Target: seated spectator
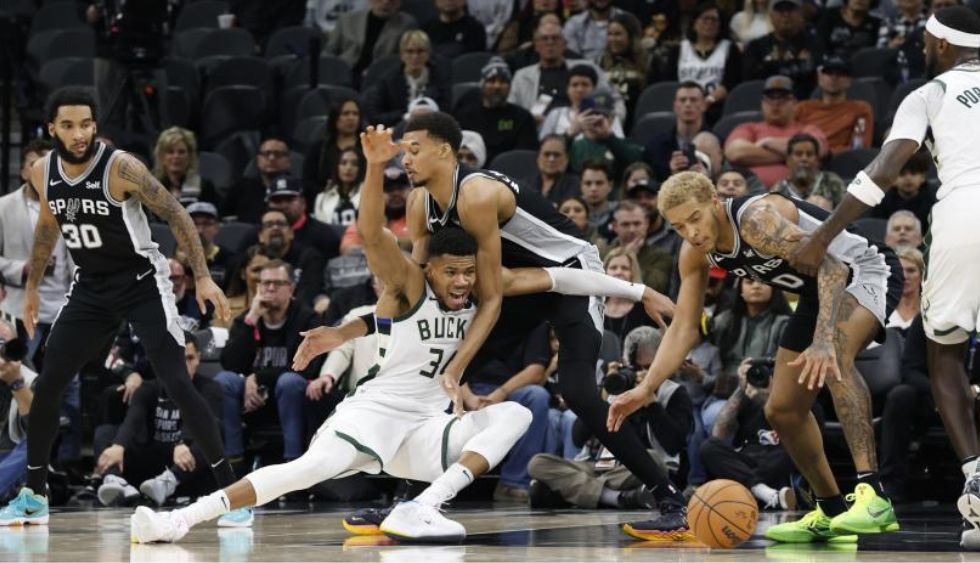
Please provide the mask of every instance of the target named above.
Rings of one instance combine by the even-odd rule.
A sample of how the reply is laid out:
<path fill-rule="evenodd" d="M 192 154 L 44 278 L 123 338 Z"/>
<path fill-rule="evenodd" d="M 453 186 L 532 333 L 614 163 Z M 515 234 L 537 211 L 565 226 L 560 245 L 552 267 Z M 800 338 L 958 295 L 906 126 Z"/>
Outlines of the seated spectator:
<path fill-rule="evenodd" d="M 565 137 L 561 135 L 550 135 L 542 139 L 538 152 L 537 161 L 537 174 L 532 178 L 526 179 L 523 185 L 527 185 L 530 189 L 538 191 L 554 204 L 558 204 L 581 193 L 580 177 L 568 171 L 568 151 Z"/>
<path fill-rule="evenodd" d="M 710 477 L 714 479 L 731 479 L 750 489 L 762 509 L 785 510 L 796 510 L 795 492 L 789 485 L 795 466 L 787 451 L 781 446 L 779 437 L 767 421 L 765 413 L 765 404 L 769 396 L 771 384 L 761 388 L 747 382 L 745 376 L 740 374 L 738 387 L 724 405 L 714 424 L 711 437 L 700 446 L 700 455 Z"/>
<path fill-rule="evenodd" d="M 487 50 L 493 50 L 499 39 L 505 27 L 511 20 L 517 5 L 507 0 L 482 0 L 467 3 L 469 13 L 483 25 L 487 39 Z"/>
<path fill-rule="evenodd" d="M 923 241 L 922 226 L 920 221 L 912 212 L 904 210 L 895 211 L 889 218 L 886 227 L 885 244 L 894 250 L 904 246 L 910 246 L 914 248 L 922 247 Z"/>
<path fill-rule="evenodd" d="M 807 99 L 798 103 L 796 109 L 796 121 L 804 125 L 813 125 L 823 131 L 827 138 L 829 149 L 833 154 L 856 148 L 871 147 L 874 130 L 874 117 L 872 107 L 866 101 L 848 99 L 848 92 L 853 82 L 849 63 L 837 56 L 828 56 L 818 68 L 818 81 L 821 95 L 820 99 Z"/>
<path fill-rule="evenodd" d="M 882 48 L 896 49 L 902 46 L 908 37 L 914 32 L 920 32 L 924 31 L 928 15 L 923 0 L 899 0 L 894 3 L 898 13 L 883 19 L 879 28 L 877 47 Z"/>
<path fill-rule="evenodd" d="M 305 444 L 303 422 L 304 397 L 308 382 L 319 374 L 321 360 L 316 359 L 301 373 L 292 372 L 290 365 L 302 339 L 300 333 L 320 325 L 315 313 L 293 298 L 295 287 L 292 266 L 280 260 L 272 260 L 263 266 L 258 284 L 258 293 L 246 313 L 235 319 L 220 358 L 224 370 L 214 378 L 222 385 L 224 396 L 222 417 L 227 456 L 233 460 L 245 454 L 242 427 L 242 414 L 268 414 L 273 400 L 283 434 L 283 459 L 290 460 L 297 458 L 303 453 Z M 248 416 L 257 425 L 268 424 L 268 417 Z"/>
<path fill-rule="evenodd" d="M 831 210 L 839 204 L 846 190 L 844 182 L 838 175 L 832 172 L 820 170 L 819 141 L 807 133 L 796 133 L 787 142 L 786 162 L 789 172 L 787 177 L 772 187 L 771 191 L 788 197 L 810 202 L 822 207 L 824 202 Z"/>
<path fill-rule="evenodd" d="M 269 209 L 262 217 L 261 226 L 258 237 L 264 253 L 290 264 L 290 273 L 296 275 L 295 292 L 297 300 L 305 306 L 311 306 L 316 301 L 323 301 L 323 274 L 326 263 L 322 255 L 315 250 L 297 241 L 285 214 L 281 211 Z M 290 296 L 294 293 L 291 289 Z"/>
<path fill-rule="evenodd" d="M 169 278 L 172 285 L 178 315 L 177 322 L 183 330 L 192 332 L 209 326 L 212 315 L 210 311 L 205 312 L 201 311 L 192 285 L 193 281 L 187 273 L 189 271 L 180 260 L 172 257 L 169 261 L 170 274 Z"/>
<path fill-rule="evenodd" d="M 797 99 L 808 99 L 815 85 L 815 72 L 817 62 L 821 59 L 822 47 L 819 39 L 808 31 L 801 8 L 801 0 L 773 0 L 768 7 L 772 26 L 772 32 L 748 43 L 743 54 L 743 80 L 753 80 L 764 79 L 776 75 L 788 77 L 793 85 L 793 93 Z"/>
<path fill-rule="evenodd" d="M 625 123 L 635 122 L 634 107 L 647 84 L 649 67 L 646 54 L 642 46 L 642 26 L 636 16 L 630 13 L 623 12 L 613 16 L 610 20 L 607 33 L 607 43 L 604 51 L 597 62 L 600 68 L 607 73 L 609 83 L 620 95 L 626 106 Z"/>
<path fill-rule="evenodd" d="M 371 62 L 385 55 L 398 53 L 400 39 L 406 31 L 417 28 L 418 24 L 413 16 L 400 11 L 402 0 L 370 0 L 370 9 L 349 12 L 340 16 L 332 32 L 328 34 L 323 53 L 339 56 L 352 67 L 358 78 Z"/>
<path fill-rule="evenodd" d="M 607 242 L 605 238 L 599 234 L 597 229 L 588 222 L 588 206 L 584 199 L 580 196 L 569 196 L 558 204 L 558 211 L 567 217 L 582 231 L 584 238 L 600 248 L 600 252 L 604 252 Z"/>
<path fill-rule="evenodd" d="M 738 370 L 752 358 L 768 358 L 774 356 L 786 325 L 792 312 L 781 291 L 761 282 L 748 279 L 743 279 L 736 282 L 737 295 L 733 308 L 715 315 L 711 322 L 711 333 L 720 352 L 722 363 L 722 377 L 716 385 L 715 395 L 723 399 L 727 398 L 733 389 Z"/>
<path fill-rule="evenodd" d="M 554 107 L 548 112 L 540 129 L 539 135 L 541 139 L 552 134 L 565 135 L 570 141 L 580 137 L 583 133 L 587 124 L 599 117 L 595 98 L 591 97 L 595 90 L 598 79 L 595 67 L 585 64 L 572 67 L 567 74 L 566 95 L 569 102 L 567 106 Z M 617 117 L 613 116 L 612 133 L 618 137 L 625 137 L 622 125 Z"/>
<path fill-rule="evenodd" d="M 731 169 L 720 174 L 716 183 L 716 189 L 719 196 L 724 199 L 739 197 L 745 195 L 749 192 L 747 180 L 739 170 Z"/>
<path fill-rule="evenodd" d="M 200 236 L 211 277 L 222 290 L 226 290 L 230 281 L 235 274 L 239 258 L 230 250 L 217 244 L 215 240 L 221 227 L 217 208 L 211 203 L 202 201 L 191 204 L 187 208 L 188 213 L 191 217 Z"/>
<path fill-rule="evenodd" d="M 667 1 L 653 5 L 650 17 L 645 20 L 643 46 L 649 54 L 650 62 L 650 74 L 668 75 L 671 55 L 678 47 L 683 38 L 681 16 Z"/>
<path fill-rule="evenodd" d="M 18 361 L 13 361 L 0 358 L 0 498 L 9 498 L 27 477 L 27 453 L 26 432 L 33 395 L 34 382 L 38 374 Z M 0 338 L 13 348 L 15 342 L 20 342 L 15 326 L 6 319 L 0 319 Z M 27 347 L 25 342 L 21 347 L 27 353 Z M 5 297 L 0 289 L 0 302 Z"/>
<path fill-rule="evenodd" d="M 365 109 L 373 123 L 379 123 L 393 127 L 407 117 L 409 104 L 414 100 L 424 97 L 430 98 L 443 107 L 449 107 L 451 99 L 450 84 L 449 78 L 442 69 L 431 60 L 431 42 L 425 32 L 418 30 L 405 32 L 399 43 L 401 64 L 365 93 Z"/>
<path fill-rule="evenodd" d="M 593 115 L 584 121 L 581 136 L 572 143 L 570 149 L 570 165 L 573 171 L 582 171 L 586 162 L 597 159 L 605 162 L 610 166 L 615 177 L 620 177 L 626 166 L 642 158 L 642 147 L 632 141 L 616 135 L 614 128 L 616 117 L 613 93 L 606 89 L 602 88 L 595 91 L 591 98 L 594 102 Z"/>
<path fill-rule="evenodd" d="M 407 175 L 404 170 L 395 166 L 389 166 L 385 171 L 384 187 L 386 226 L 398 239 L 403 248 L 410 248 L 408 227 L 406 219 L 406 204 L 411 185 Z M 349 225 L 343 235 L 340 246 L 342 255 L 346 256 L 356 252 L 363 252 L 363 241 L 358 232 L 356 223 Z"/>
<path fill-rule="evenodd" d="M 526 3 L 521 11 L 507 23 L 498 41 L 496 50 L 501 53 L 507 53 L 507 63 L 514 70 L 539 62 L 538 57 L 533 48 L 532 40 L 534 32 L 538 27 L 542 19 L 546 17 L 555 19 L 559 25 L 563 27 L 564 19 L 564 9 L 559 0 L 539 0 Z"/>
<path fill-rule="evenodd" d="M 186 494 L 204 494 L 214 487 L 207 462 L 191 436 L 182 432 L 182 413 L 167 396 L 162 384 L 154 379 L 143 384 L 134 392 L 122 425 L 104 424 L 96 428 L 92 447 L 97 456 L 95 474 L 102 477 L 97 493 L 100 503 L 106 507 L 133 503 L 142 493 L 160 507 L 180 489 Z M 200 359 L 199 346 L 193 334 L 185 332 L 185 358 L 188 372 L 196 389 L 205 399 L 210 409 L 210 413 L 190 413 L 194 416 L 213 416 L 220 421 L 222 410 L 222 387 L 210 378 L 197 375 Z M 138 490 L 131 483 L 138 483 Z"/>
<path fill-rule="evenodd" d="M 446 59 L 451 60 L 465 53 L 486 51 L 488 48 L 485 27 L 473 17 L 466 13 L 467 0 L 436 0 L 434 3 L 438 17 L 422 24 L 422 29 L 432 41 L 434 53 Z"/>
<path fill-rule="evenodd" d="M 740 82 L 742 73 L 740 52 L 736 45 L 721 33 L 721 13 L 715 2 L 707 1 L 699 4 L 692 15 L 691 27 L 687 37 L 681 41 L 677 48 L 671 52 L 666 74 L 650 75 L 650 83 L 672 80 L 680 82 L 694 82 L 700 85 L 706 95 L 705 101 L 710 123 L 715 121 L 722 115 L 723 101 L 729 91 Z"/>
<path fill-rule="evenodd" d="M 353 147 L 341 151 L 334 170 L 324 190 L 315 196 L 313 217 L 323 223 L 340 227 L 345 227 L 354 223 L 360 198 L 360 192 L 366 170 L 366 163 L 361 152 Z"/>
<path fill-rule="evenodd" d="M 889 219 L 896 211 L 905 210 L 912 212 L 919 220 L 921 225 L 928 225 L 930 213 L 937 200 L 937 188 L 927 183 L 927 175 L 931 160 L 928 150 L 920 150 L 911 157 L 902 167 L 895 184 L 895 189 L 889 190 L 880 204 L 869 211 L 868 216 L 883 219 Z"/>
<path fill-rule="evenodd" d="M 359 132 L 364 129 L 364 115 L 359 101 L 354 98 L 347 98 L 340 101 L 331 107 L 327 117 L 327 130 L 324 138 L 316 140 L 310 147 L 306 154 L 303 173 L 304 193 L 310 206 L 315 207 L 316 197 L 326 188 L 336 172 L 342 153 L 352 149 L 361 154 Z"/>
<path fill-rule="evenodd" d="M 621 9 L 613 6 L 612 0 L 587 0 L 586 9 L 568 19 L 563 26 L 563 34 L 568 48 L 579 53 L 588 60 L 595 60 L 600 57 L 607 44 L 607 32 L 613 18 L 623 13 Z"/>
<path fill-rule="evenodd" d="M 902 266 L 904 277 L 904 283 L 900 301 L 888 319 L 886 326 L 898 328 L 904 333 L 908 330 L 915 318 L 921 310 L 921 284 L 923 275 L 925 271 L 925 265 L 923 254 L 916 248 L 909 246 L 901 246 L 895 250 Z"/>
<path fill-rule="evenodd" d="M 633 253 L 636 257 L 641 281 L 656 291 L 667 294 L 673 260 L 668 250 L 650 243 L 647 236 L 649 221 L 646 209 L 632 200 L 623 200 L 614 213 L 612 228 L 615 238 L 610 244 L 605 258 L 608 262 L 610 256 L 619 249 Z M 622 339 L 628 330 L 617 334 Z M 631 275 L 628 281 L 633 281 Z"/>
<path fill-rule="evenodd" d="M 577 443 L 586 444 L 577 460 L 570 460 L 550 454 L 541 454 L 534 457 L 527 469 L 536 483 L 532 482 L 531 507 L 552 507 L 570 504 L 577 507 L 591 509 L 603 507 L 616 508 L 651 508 L 653 501 L 651 493 L 595 439 L 590 436 L 580 420 L 576 424 Z M 676 472 L 679 466 L 680 453 L 684 448 L 692 428 L 692 408 L 690 398 L 682 385 L 667 379 L 658 389 L 655 400 L 629 417 L 625 423 L 634 425 L 654 461 L 665 471 Z M 654 359 L 662 338 L 659 331 L 651 327 L 638 327 L 631 332 L 624 343 L 622 363 L 611 362 L 602 386 L 617 380 L 617 375 L 626 366 L 634 371 L 637 384 L 642 381 Z M 603 389 L 604 397 L 613 392 Z"/>
<path fill-rule="evenodd" d="M 677 120 L 673 130 L 654 135 L 645 147 L 644 160 L 653 167 L 658 181 L 663 181 L 676 172 L 687 170 L 696 165 L 694 151 L 700 151 L 712 157 L 712 168 L 719 168 L 721 163 L 721 149 L 719 140 L 710 130 L 705 120 L 706 106 L 705 92 L 699 84 L 688 81 L 680 84 L 675 92 L 673 108 Z"/>
<path fill-rule="evenodd" d="M 242 222 L 258 224 L 265 209 L 265 200 L 267 192 L 278 177 L 289 174 L 291 167 L 291 159 L 289 145 L 282 137 L 269 136 L 262 141 L 256 155 L 257 177 L 244 176 L 231 189 L 224 203 L 223 216 L 230 217 Z"/>
<path fill-rule="evenodd" d="M 307 2 L 307 16 L 306 25 L 311 27 L 316 26 L 325 34 L 332 32 L 336 27 L 341 16 L 349 12 L 368 10 L 370 4 L 369 0 L 313 0 Z"/>
<path fill-rule="evenodd" d="M 647 188 L 646 193 L 651 193 L 655 196 L 659 185 L 655 178 L 655 175 L 651 166 L 642 160 L 631 164 L 624 170 L 620 186 L 622 194 L 621 200 L 629 196 L 625 195 L 631 190 L 641 184 Z"/>
<path fill-rule="evenodd" d="M 533 150 L 537 147 L 536 124 L 530 113 L 526 109 L 508 101 L 508 97 L 511 91 L 511 73 L 506 64 L 499 58 L 493 58 L 481 69 L 480 96 L 468 96 L 459 101 L 454 110 L 462 129 L 475 131 L 481 135 L 486 146 L 486 160 L 491 163 L 495 156 L 508 150 L 521 149 Z"/>
<path fill-rule="evenodd" d="M 226 328 L 230 328 L 232 321 L 248 310 L 257 293 L 259 276 L 262 268 L 266 263 L 275 257 L 260 245 L 256 244 L 248 248 L 242 258 L 241 267 L 230 281 L 228 286 L 227 295 L 231 320 L 226 322 L 216 318 L 211 326 Z"/>
<path fill-rule="evenodd" d="M 279 177 L 270 187 L 265 199 L 268 209 L 282 211 L 289 223 L 292 232 L 297 243 L 311 248 L 317 252 L 327 261 L 339 254 L 340 238 L 335 230 L 328 225 L 307 214 L 307 201 L 302 195 L 302 183 L 298 178 L 286 177 Z"/>
<path fill-rule="evenodd" d="M 743 9 L 733 15 L 729 23 L 732 38 L 738 45 L 740 49 L 744 50 L 749 42 L 767 35 L 772 32 L 772 25 L 768 12 L 770 1 L 766 0 L 744 0 Z"/>
<path fill-rule="evenodd" d="M 208 180 L 201 177 L 198 170 L 198 156 L 196 136 L 192 131 L 175 126 L 162 131 L 158 137 L 154 151 L 153 175 L 162 183 L 181 204 L 185 206 L 198 201 L 204 201 L 216 206 L 222 202 L 213 184 Z"/>
<path fill-rule="evenodd" d="M 481 135 L 475 131 L 463 130 L 460 147 L 457 156 L 458 160 L 467 166 L 479 169 L 483 169 L 487 163 L 487 151 L 485 143 Z"/>
<path fill-rule="evenodd" d="M 634 328 L 640 326 L 652 326 L 653 322 L 646 313 L 641 303 L 617 297 L 607 297 L 605 301 L 604 314 L 604 329 L 617 336 L 621 343 Z M 635 252 L 624 247 L 618 247 L 609 251 L 604 260 L 605 273 L 611 277 L 635 283 L 643 283 L 640 264 Z"/>
<path fill-rule="evenodd" d="M 580 190 L 583 200 L 588 204 L 588 220 L 590 225 L 596 228 L 601 236 L 610 238 L 610 228 L 617 202 L 611 201 L 609 197 L 613 189 L 613 181 L 612 174 L 608 166 L 603 161 L 591 161 L 586 163 L 582 171 Z"/>
<path fill-rule="evenodd" d="M 819 142 L 819 157 L 823 158 L 827 151 L 826 137 L 821 130 L 811 125 L 803 125 L 795 121 L 796 98 L 793 93 L 793 82 L 787 76 L 773 76 L 766 80 L 761 105 L 763 121 L 744 123 L 736 127 L 726 139 L 724 153 L 726 158 L 732 165 L 749 167 L 768 189 L 787 176 L 789 171 L 785 163 L 788 152 L 788 140 L 798 133 L 808 133 Z"/>
<path fill-rule="evenodd" d="M 881 20 L 869 13 L 873 0 L 844 0 L 843 6 L 835 8 L 826 8 L 817 24 L 817 33 L 819 37 L 824 38 L 824 54 L 828 56 L 835 55 L 847 60 L 862 48 L 876 46 Z"/>

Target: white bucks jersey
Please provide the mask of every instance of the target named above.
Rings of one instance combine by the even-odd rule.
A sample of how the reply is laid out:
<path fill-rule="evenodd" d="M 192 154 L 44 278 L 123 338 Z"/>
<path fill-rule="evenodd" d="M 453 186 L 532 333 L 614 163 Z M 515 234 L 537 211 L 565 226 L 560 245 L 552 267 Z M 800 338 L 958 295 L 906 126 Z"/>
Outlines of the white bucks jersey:
<path fill-rule="evenodd" d="M 441 412 L 448 406 L 449 399 L 441 387 L 441 378 L 445 369 L 456 353 L 476 312 L 476 306 L 471 302 L 459 311 L 444 310 L 427 282 L 424 294 L 411 310 L 396 318 L 376 318 L 378 347 L 375 365 L 361 381 L 353 396 L 398 403 L 414 410 Z"/>
<path fill-rule="evenodd" d="M 902 102 L 895 116 L 891 132 L 886 142 L 897 139 L 909 139 L 926 145 L 936 164 L 941 185 L 937 195 L 940 200 L 956 189 L 980 189 L 980 161 L 974 139 L 980 128 L 980 64 L 974 61 L 956 66 L 909 94 Z"/>

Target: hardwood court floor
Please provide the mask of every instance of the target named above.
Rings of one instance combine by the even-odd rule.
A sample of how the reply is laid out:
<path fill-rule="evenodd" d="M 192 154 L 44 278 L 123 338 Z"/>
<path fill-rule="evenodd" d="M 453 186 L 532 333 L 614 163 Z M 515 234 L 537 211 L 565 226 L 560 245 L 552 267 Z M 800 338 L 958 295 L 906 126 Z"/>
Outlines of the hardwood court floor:
<path fill-rule="evenodd" d="M 470 538 L 461 546 L 402 546 L 382 538 L 350 538 L 339 524 L 344 508 L 324 506 L 259 511 L 254 529 L 218 529 L 212 525 L 199 526 L 177 545 L 134 545 L 129 543 L 129 509 L 71 510 L 53 513 L 50 526 L 0 529 L 0 561 L 140 561 L 163 562 L 200 561 L 323 561 L 418 562 L 549 561 L 787 561 L 791 562 L 932 561 L 980 561 L 980 553 L 958 553 L 959 522 L 952 507 L 904 507 L 900 512 L 902 532 L 864 537 L 856 548 L 818 546 L 772 545 L 759 535 L 764 528 L 789 516 L 765 514 L 754 538 L 736 550 L 711 550 L 696 545 L 678 546 L 635 541 L 621 533 L 618 524 L 644 516 L 638 512 L 594 511 L 533 511 L 519 507 L 468 504 L 450 513 L 467 527 Z"/>

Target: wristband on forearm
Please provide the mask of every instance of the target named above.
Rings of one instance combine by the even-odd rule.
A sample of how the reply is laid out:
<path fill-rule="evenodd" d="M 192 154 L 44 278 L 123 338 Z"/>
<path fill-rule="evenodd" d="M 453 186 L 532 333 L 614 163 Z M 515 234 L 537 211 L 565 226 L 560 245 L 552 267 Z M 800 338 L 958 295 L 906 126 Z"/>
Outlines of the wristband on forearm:
<path fill-rule="evenodd" d="M 373 313 L 367 313 L 359 317 L 365 324 L 367 328 L 365 335 L 373 334 L 377 331 L 375 317 Z"/>
<path fill-rule="evenodd" d="M 885 198 L 885 193 L 864 171 L 860 171 L 849 185 L 846 191 L 863 203 L 871 207 L 875 207 Z"/>

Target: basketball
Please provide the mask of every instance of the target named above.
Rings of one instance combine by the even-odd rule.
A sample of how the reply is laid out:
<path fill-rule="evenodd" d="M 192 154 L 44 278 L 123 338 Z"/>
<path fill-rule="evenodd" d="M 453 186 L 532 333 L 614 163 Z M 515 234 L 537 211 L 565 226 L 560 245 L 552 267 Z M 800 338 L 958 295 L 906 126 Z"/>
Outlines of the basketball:
<path fill-rule="evenodd" d="M 734 548 L 752 536 L 756 528 L 758 517 L 758 504 L 749 490 L 735 481 L 721 479 L 708 482 L 697 489 L 689 501 L 688 514 L 690 526 L 699 541 L 712 548 Z"/>

